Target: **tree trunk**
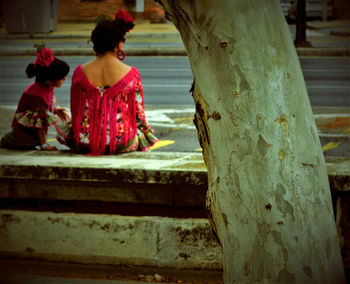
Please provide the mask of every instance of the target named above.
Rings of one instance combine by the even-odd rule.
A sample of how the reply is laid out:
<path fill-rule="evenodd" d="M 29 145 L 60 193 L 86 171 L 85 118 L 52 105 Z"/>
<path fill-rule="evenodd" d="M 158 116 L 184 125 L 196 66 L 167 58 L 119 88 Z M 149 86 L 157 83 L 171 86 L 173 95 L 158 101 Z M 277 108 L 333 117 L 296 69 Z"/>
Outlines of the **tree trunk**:
<path fill-rule="evenodd" d="M 330 191 L 324 159 L 298 58 L 278 1 L 264 0 L 216 0 L 160 0 L 168 17 L 175 24 L 181 35 L 188 54 L 194 77 L 193 95 L 196 105 L 195 122 L 208 171 L 209 184 L 207 203 L 212 224 L 222 244 L 225 283 L 344 283 L 344 272 L 333 214 Z"/>

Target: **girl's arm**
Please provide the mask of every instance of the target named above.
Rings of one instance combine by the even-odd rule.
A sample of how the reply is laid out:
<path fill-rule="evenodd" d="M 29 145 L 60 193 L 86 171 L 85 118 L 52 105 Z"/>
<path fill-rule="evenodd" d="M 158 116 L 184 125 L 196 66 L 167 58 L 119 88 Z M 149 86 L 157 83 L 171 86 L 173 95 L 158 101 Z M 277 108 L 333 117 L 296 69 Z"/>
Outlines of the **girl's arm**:
<path fill-rule="evenodd" d="M 61 108 L 55 108 L 54 110 L 54 114 L 58 116 L 63 122 L 65 122 L 70 118 L 66 110 L 67 109 Z"/>
<path fill-rule="evenodd" d="M 37 128 L 38 132 L 38 134 L 40 142 L 42 149 L 42 150 L 51 151 L 55 151 L 58 149 L 54 146 L 52 146 L 46 143 L 46 134 L 44 129 L 42 128 Z"/>

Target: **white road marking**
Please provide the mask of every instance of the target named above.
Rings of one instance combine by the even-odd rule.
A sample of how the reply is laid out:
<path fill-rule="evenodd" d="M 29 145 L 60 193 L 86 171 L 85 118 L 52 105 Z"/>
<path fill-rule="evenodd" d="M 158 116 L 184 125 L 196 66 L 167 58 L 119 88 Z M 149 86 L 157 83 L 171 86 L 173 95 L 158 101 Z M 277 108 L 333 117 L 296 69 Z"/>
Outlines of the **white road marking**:
<path fill-rule="evenodd" d="M 166 71 L 173 72 L 191 72 L 191 69 L 189 68 L 139 68 L 139 71 L 145 71 L 150 72 L 148 71 L 153 71 L 168 72 Z"/>
<path fill-rule="evenodd" d="M 173 128 L 188 129 L 192 130 L 190 129 L 195 129 L 197 128 L 193 125 L 189 125 L 175 124 L 170 124 L 162 123 L 152 122 L 151 125 L 153 127 L 158 126 L 156 127 Z"/>
<path fill-rule="evenodd" d="M 349 138 L 350 136 L 350 134 L 341 134 L 329 133 L 325 133 L 319 132 L 318 135 L 321 139 L 321 137 L 328 138 Z"/>
<path fill-rule="evenodd" d="M 340 117 L 349 117 L 350 115 L 350 113 L 324 113 L 322 114 L 314 114 L 314 118 L 317 119 L 321 119 Z"/>
<path fill-rule="evenodd" d="M 194 113 L 194 108 L 186 108 L 184 109 L 170 109 L 150 110 L 146 110 L 145 113 L 147 121 L 149 121 L 152 126 L 164 127 L 171 128 L 191 129 L 195 129 L 194 125 L 175 124 L 175 122 L 166 114 L 183 113 L 187 113 L 193 115 Z"/>
<path fill-rule="evenodd" d="M 163 87 L 168 88 L 176 88 L 185 87 L 189 89 L 190 89 L 191 85 L 191 83 L 185 84 L 146 84 L 148 83 L 144 84 L 144 83 L 142 84 L 145 89 L 145 87 L 148 88 L 162 88 L 160 87 L 165 88 Z"/>
<path fill-rule="evenodd" d="M 173 119 L 168 116 L 168 114 L 182 114 L 194 115 L 195 111 L 194 107 L 192 108 L 187 107 L 183 109 L 175 109 L 167 108 L 169 109 L 146 110 L 145 112 L 147 121 L 153 126 L 168 128 L 192 129 L 196 129 L 194 125 L 190 125 L 187 123 L 181 124 L 175 123 Z M 326 113 L 322 114 L 314 114 L 315 119 L 326 119 L 340 117 L 346 117 L 350 116 L 350 113 Z M 350 134 L 341 134 L 323 133 L 319 131 L 319 137 L 342 138 L 346 138 L 350 136 Z M 0 113 L 2 109 L 11 110 L 15 111 L 17 107 L 16 105 L 2 105 L 0 108 Z M 69 108 L 66 108 L 69 115 L 71 115 Z"/>

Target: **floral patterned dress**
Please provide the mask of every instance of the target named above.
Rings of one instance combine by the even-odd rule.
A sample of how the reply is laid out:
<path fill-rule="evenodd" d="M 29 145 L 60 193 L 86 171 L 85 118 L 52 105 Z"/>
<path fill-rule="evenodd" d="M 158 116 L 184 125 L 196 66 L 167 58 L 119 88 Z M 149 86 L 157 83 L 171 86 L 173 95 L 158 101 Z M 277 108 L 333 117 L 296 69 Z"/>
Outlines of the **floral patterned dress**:
<path fill-rule="evenodd" d="M 20 149 L 35 149 L 35 147 L 40 145 L 40 141 L 38 131 L 38 129 L 43 128 L 45 133 L 47 133 L 48 127 L 58 121 L 57 116 L 53 114 L 53 87 L 47 87 L 41 84 L 34 82 L 26 88 L 19 101 L 12 123 L 12 131 L 5 135 L 1 140 L 1 147 L 5 148 Z"/>
<path fill-rule="evenodd" d="M 79 152 L 89 153 L 93 155 L 98 155 L 122 153 L 132 151 L 147 151 L 158 139 L 154 136 L 154 132 L 146 120 L 144 109 L 143 92 L 141 80 L 138 70 L 134 67 L 119 81 L 112 86 L 98 87 L 93 86 L 88 80 L 83 71 L 80 64 L 75 70 L 72 78 L 71 95 L 71 107 L 72 119 L 67 123 L 59 123 L 56 125 L 58 133 L 57 140 L 61 143 Z"/>

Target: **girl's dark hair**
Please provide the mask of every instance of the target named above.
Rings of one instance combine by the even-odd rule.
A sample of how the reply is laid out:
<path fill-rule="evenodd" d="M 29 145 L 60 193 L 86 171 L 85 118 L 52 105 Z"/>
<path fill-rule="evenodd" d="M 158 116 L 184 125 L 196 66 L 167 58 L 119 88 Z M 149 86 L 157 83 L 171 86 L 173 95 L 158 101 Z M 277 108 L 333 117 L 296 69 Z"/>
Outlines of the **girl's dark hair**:
<path fill-rule="evenodd" d="M 35 65 L 32 63 L 28 64 L 25 71 L 28 78 L 36 77 L 35 78 L 36 82 L 44 84 L 49 80 L 60 80 L 66 77 L 69 72 L 70 68 L 68 64 L 60 59 L 54 58 L 54 61 L 47 67 L 36 64 Z"/>
<path fill-rule="evenodd" d="M 96 53 L 100 55 L 105 53 L 109 51 L 114 51 L 114 48 L 121 42 L 125 42 L 125 38 L 126 32 L 133 28 L 134 24 L 131 22 L 126 22 L 123 19 L 119 20 L 115 20 L 109 21 L 111 20 L 100 21 L 92 32 L 91 37 L 91 41 L 94 43 L 93 48 Z"/>

